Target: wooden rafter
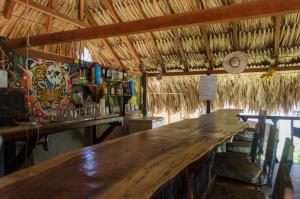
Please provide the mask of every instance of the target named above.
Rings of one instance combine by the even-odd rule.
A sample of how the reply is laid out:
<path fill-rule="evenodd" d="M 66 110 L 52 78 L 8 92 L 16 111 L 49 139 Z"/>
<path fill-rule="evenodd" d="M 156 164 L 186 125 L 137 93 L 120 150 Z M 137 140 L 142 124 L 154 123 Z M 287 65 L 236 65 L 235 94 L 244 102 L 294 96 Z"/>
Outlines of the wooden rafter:
<path fill-rule="evenodd" d="M 135 60 L 136 64 L 141 68 L 142 62 L 134 46 L 129 39 L 128 36 L 122 36 L 121 38 L 123 42 L 127 45 L 128 48 Z M 117 23 L 121 23 L 122 21 L 121 19 L 115 10 L 113 6 L 110 1 L 111 0 L 103 0 L 103 2 L 108 10 L 111 16 L 114 20 Z M 142 69 L 142 68 L 139 69 L 143 70 Z"/>
<path fill-rule="evenodd" d="M 84 28 L 86 27 L 86 24 L 77 20 L 75 20 L 61 13 L 57 12 L 49 7 L 44 6 L 31 0 L 11 0 L 15 2 L 15 3 L 24 4 L 22 5 L 27 6 L 30 8 L 52 17 L 56 18 L 71 24 L 79 27 Z M 27 3 L 28 1 L 28 5 Z"/>
<path fill-rule="evenodd" d="M 73 19 L 50 8 L 42 5 L 33 1 L 29 0 L 27 5 L 27 0 L 13 0 L 14 2 L 23 4 L 24 5 L 30 7 L 30 8 L 43 13 L 54 18 L 57 18 L 62 20 L 68 23 L 72 24 L 81 28 L 86 28 L 90 26 L 78 20 L 73 20 Z M 117 65 L 117 67 L 122 68 L 124 68 L 124 66 L 115 52 L 112 48 L 108 43 L 106 39 L 102 38 L 101 41 L 103 45 L 113 57 Z M 12 48 L 23 48 L 21 47 L 23 46 L 16 46 Z M 54 2 L 52 0 L 52 4 L 53 3 L 55 4 L 55 0 Z M 27 45 L 24 46 L 22 47 L 27 47 L 25 46 Z"/>
<path fill-rule="evenodd" d="M 207 75 L 207 71 L 191 71 L 187 72 L 173 72 L 163 73 L 163 76 L 179 76 L 196 75 Z M 280 67 L 274 68 L 274 70 L 279 72 L 282 71 L 298 71 L 300 70 L 300 66 L 290 66 L 288 67 Z M 264 73 L 266 72 L 266 68 L 249 68 L 242 72 L 243 73 Z M 211 71 L 210 74 L 227 74 L 229 73 L 223 70 L 213 70 L 215 71 Z M 157 75 L 157 73 L 148 73 L 148 77 L 152 77 Z"/>
<path fill-rule="evenodd" d="M 165 16 L 156 17 L 133 21 L 94 27 L 90 27 L 81 29 L 38 35 L 31 37 L 31 45 L 37 46 L 42 45 L 64 42 L 94 39 L 125 35 L 129 34 L 142 33 L 152 31 L 164 30 L 174 28 L 195 25 L 203 25 L 224 22 L 231 22 L 256 17 L 280 15 L 300 11 L 300 0 L 262 0 L 248 3 L 243 3 L 196 11 Z M 19 39 L 8 40 L 5 46 L 11 48 L 22 47 L 26 46 L 26 38 L 17 38 Z M 27 0 L 15 0 L 23 2 Z"/>
<path fill-rule="evenodd" d="M 46 28 L 47 32 L 50 32 L 53 26 L 53 17 L 49 15 L 48 18 L 48 19 L 46 23 Z M 51 9 L 55 9 L 56 1 L 57 0 L 50 0 L 49 3 L 49 5 L 48 5 Z"/>
<path fill-rule="evenodd" d="M 149 32 L 151 33 L 147 33 L 147 37 L 149 38 L 149 41 L 154 51 L 156 58 L 157 58 L 159 63 L 162 70 L 162 72 L 166 72 L 166 70 L 163 59 L 158 49 L 153 32 Z M 137 9 L 139 14 L 144 18 L 142 19 L 146 19 L 147 18 L 144 12 L 141 7 L 141 6 L 138 0 L 133 0 L 134 4 Z"/>
<path fill-rule="evenodd" d="M 83 0 L 79 0 L 79 11 L 78 9 L 79 13 L 79 16 L 78 14 L 79 18 L 80 21 L 84 21 L 84 9 L 85 11 L 84 6 L 85 1 Z"/>
<path fill-rule="evenodd" d="M 176 46 L 179 50 L 180 55 L 182 64 L 184 65 L 184 69 L 185 71 L 189 71 L 189 67 L 186 54 L 185 54 L 182 42 L 181 41 L 180 37 L 177 30 L 172 30 L 173 36 L 174 34 L 174 39 Z M 174 11 L 173 13 L 170 7 L 169 2 L 168 0 L 163 0 L 164 5 L 167 9 L 167 14 L 174 14 Z"/>
<path fill-rule="evenodd" d="M 278 63 L 279 52 L 280 48 L 280 44 L 281 30 L 281 25 L 282 17 L 280 16 L 275 16 L 275 27 L 274 44 L 274 49 L 273 56 L 275 60 L 275 66 L 273 67 L 277 67 Z"/>
<path fill-rule="evenodd" d="M 28 55 L 32 57 L 37 58 L 59 62 L 69 64 L 73 64 L 74 62 L 74 58 L 73 58 L 66 56 L 59 55 L 52 53 L 42 51 L 33 49 L 28 48 Z M 27 56 L 27 49 L 23 48 L 21 49 L 17 49 L 13 50 L 13 52 L 20 55 Z"/>
<path fill-rule="evenodd" d="M 8 19 L 11 19 L 13 11 L 13 10 L 15 3 L 13 0 L 7 0 L 6 3 L 5 7 L 3 11 L 3 16 Z"/>

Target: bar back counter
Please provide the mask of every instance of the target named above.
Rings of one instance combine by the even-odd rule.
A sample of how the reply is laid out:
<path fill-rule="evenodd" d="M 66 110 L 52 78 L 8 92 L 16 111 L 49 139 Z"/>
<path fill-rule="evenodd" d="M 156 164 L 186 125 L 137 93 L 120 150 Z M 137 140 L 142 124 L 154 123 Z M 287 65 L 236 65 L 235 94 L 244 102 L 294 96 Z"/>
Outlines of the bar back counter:
<path fill-rule="evenodd" d="M 207 194 L 214 179 L 213 162 L 214 150 L 227 139 L 247 127 L 247 124 L 239 120 L 236 116 L 240 110 L 220 110 L 210 114 L 201 116 L 195 119 L 190 119 L 123 137 L 110 141 L 88 147 L 65 154 L 39 165 L 18 171 L 0 179 L 0 199 L 31 198 L 64 198 L 68 199 L 85 198 L 117 199 L 128 198 L 142 199 L 151 198 L 201 198 Z"/>

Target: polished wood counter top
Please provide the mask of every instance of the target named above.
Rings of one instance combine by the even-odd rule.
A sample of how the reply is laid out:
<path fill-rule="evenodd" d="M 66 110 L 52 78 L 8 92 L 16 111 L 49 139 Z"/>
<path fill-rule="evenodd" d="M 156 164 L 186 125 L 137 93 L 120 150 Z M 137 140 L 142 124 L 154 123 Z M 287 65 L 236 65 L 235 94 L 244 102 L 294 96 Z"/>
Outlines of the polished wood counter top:
<path fill-rule="evenodd" d="M 190 119 L 153 129 L 144 131 L 100 144 L 88 147 L 65 154 L 37 166 L 19 171 L 7 176 L 0 178 L 0 199 L 31 198 L 64 198 L 68 199 L 87 198 L 115 199 L 130 198 L 142 199 L 149 198 L 163 185 L 168 182 L 182 171 L 189 165 L 200 159 L 211 150 L 239 131 L 247 127 L 247 123 L 241 122 L 236 116 L 237 110 L 221 110 L 207 115 L 203 115 L 196 119 Z"/>
<path fill-rule="evenodd" d="M 8 140 L 22 138 L 32 135 L 38 135 L 36 134 L 43 135 L 52 134 L 61 131 L 77 128 L 103 124 L 117 121 L 121 122 L 123 121 L 123 117 L 119 117 L 121 116 L 114 114 L 116 115 L 112 115 L 100 116 L 96 118 L 81 119 L 75 120 L 66 121 L 58 122 L 52 122 L 43 124 L 43 123 L 32 124 L 28 123 L 19 123 L 18 125 L 14 126 L 4 127 L 0 127 L 0 136 L 2 136 L 4 140 Z"/>

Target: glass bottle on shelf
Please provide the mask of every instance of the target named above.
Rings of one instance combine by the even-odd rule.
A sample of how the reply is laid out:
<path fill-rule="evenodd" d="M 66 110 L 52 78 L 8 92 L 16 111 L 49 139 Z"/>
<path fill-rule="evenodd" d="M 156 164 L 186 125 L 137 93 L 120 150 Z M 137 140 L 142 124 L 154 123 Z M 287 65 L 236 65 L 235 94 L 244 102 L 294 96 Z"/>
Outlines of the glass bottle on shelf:
<path fill-rule="evenodd" d="M 107 70 L 106 77 L 108 80 L 111 79 L 111 71 L 108 67 Z"/>
<path fill-rule="evenodd" d="M 111 87 L 111 95 L 115 95 L 115 88 L 112 84 Z"/>
<path fill-rule="evenodd" d="M 106 94 L 111 95 L 111 91 L 110 84 L 107 84 L 107 91 L 108 93 Z"/>
<path fill-rule="evenodd" d="M 126 81 L 127 81 L 128 74 L 126 69 L 125 71 L 124 69 L 123 74 L 123 80 Z"/>
<path fill-rule="evenodd" d="M 108 94 L 106 81 L 103 81 L 102 88 L 102 95 L 105 96 Z"/>

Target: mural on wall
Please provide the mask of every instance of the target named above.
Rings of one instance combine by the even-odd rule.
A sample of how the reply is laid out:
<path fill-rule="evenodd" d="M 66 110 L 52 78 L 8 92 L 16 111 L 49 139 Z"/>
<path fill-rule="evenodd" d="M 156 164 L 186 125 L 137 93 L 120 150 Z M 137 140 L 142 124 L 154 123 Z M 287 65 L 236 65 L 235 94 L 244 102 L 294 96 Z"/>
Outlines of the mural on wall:
<path fill-rule="evenodd" d="M 18 63 L 18 67 L 21 71 L 22 75 L 21 76 L 22 81 L 21 86 L 27 90 L 27 95 L 26 99 L 29 108 L 35 116 L 51 116 L 56 114 L 57 110 L 63 107 L 67 106 L 70 100 L 71 89 L 72 85 L 70 79 L 70 66 L 66 64 L 62 64 L 50 61 L 43 60 L 37 59 L 29 59 L 28 64 L 28 70 L 26 70 L 23 62 L 23 66 Z"/>

